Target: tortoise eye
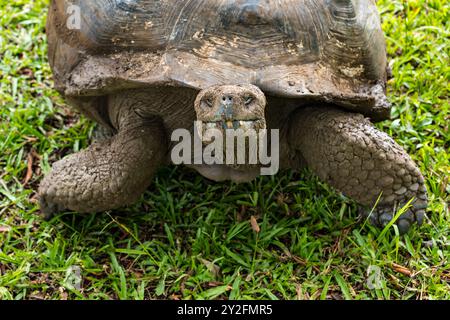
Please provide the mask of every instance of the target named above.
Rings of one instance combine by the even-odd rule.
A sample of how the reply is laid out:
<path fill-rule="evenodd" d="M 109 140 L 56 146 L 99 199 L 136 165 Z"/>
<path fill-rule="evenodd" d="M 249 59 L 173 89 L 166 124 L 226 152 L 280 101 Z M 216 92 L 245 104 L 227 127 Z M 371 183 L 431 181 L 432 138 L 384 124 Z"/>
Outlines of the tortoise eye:
<path fill-rule="evenodd" d="M 250 96 L 246 96 L 244 99 L 246 107 L 247 106 L 248 106 L 254 101 L 254 97 Z"/>
<path fill-rule="evenodd" d="M 213 100 L 211 98 L 207 98 L 203 100 L 206 105 L 211 108 L 213 107 Z"/>

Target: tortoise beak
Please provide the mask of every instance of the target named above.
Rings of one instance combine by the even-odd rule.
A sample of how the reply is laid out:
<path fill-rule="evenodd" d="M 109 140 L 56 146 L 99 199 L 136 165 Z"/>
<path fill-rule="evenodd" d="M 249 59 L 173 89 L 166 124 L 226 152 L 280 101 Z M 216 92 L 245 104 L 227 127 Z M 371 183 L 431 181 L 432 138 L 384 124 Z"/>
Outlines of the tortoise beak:
<path fill-rule="evenodd" d="M 232 119 L 234 120 L 220 121 L 210 121 L 206 122 L 202 121 L 199 122 L 197 128 L 199 136 L 202 137 L 203 144 L 208 144 L 213 141 L 212 134 L 214 134 L 218 131 L 222 132 L 222 136 L 226 136 L 225 131 L 230 129 L 235 131 L 240 130 L 241 134 L 246 135 L 250 135 L 257 134 L 261 130 L 266 129 L 266 123 L 265 119 L 244 120 L 240 120 Z"/>

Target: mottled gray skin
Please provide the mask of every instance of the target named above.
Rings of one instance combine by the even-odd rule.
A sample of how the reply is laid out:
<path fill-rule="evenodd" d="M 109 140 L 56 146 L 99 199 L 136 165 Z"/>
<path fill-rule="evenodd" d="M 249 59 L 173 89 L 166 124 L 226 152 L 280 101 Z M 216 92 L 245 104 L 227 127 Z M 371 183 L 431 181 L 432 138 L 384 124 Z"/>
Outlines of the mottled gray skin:
<path fill-rule="evenodd" d="M 292 117 L 289 133 L 293 149 L 299 152 L 306 165 L 323 180 L 347 196 L 355 200 L 367 209 L 373 206 L 380 195 L 377 207 L 371 215 L 370 220 L 374 225 L 383 226 L 392 220 L 394 209 L 398 209 L 413 198 L 412 207 L 398 219 L 397 224 L 401 232 L 406 232 L 414 221 L 422 224 L 427 203 L 427 192 L 422 174 L 406 152 L 391 137 L 375 128 L 368 119 L 359 114 L 354 114 L 326 106 L 316 108 L 306 107 L 295 112 Z"/>
<path fill-rule="evenodd" d="M 162 164 L 165 159 L 168 144 L 164 126 L 160 118 L 143 118 L 137 115 L 134 110 L 121 110 L 123 111 L 117 126 L 117 134 L 110 138 L 96 142 L 87 149 L 67 157 L 53 165 L 52 171 L 42 182 L 39 190 L 41 207 L 45 215 L 49 216 L 53 213 L 68 209 L 80 212 L 98 212 L 120 207 L 136 201 L 149 185 L 157 168 Z"/>
<path fill-rule="evenodd" d="M 49 58 L 56 87 L 71 105 L 112 133 L 111 137 L 99 140 L 87 149 L 59 161 L 44 179 L 39 189 L 42 211 L 48 216 L 59 211 L 99 212 L 132 204 L 149 185 L 157 168 L 170 162 L 170 137 L 173 130 L 181 128 L 192 129 L 195 120 L 259 128 L 280 129 L 280 163 L 283 168 L 299 169 L 307 166 L 324 181 L 359 203 L 365 215 L 378 202 L 369 220 L 381 227 L 390 221 L 395 210 L 413 200 L 409 209 L 397 222 L 400 231 L 405 232 L 413 222 L 422 223 L 427 202 L 427 193 L 422 175 L 407 153 L 388 136 L 370 123 L 389 119 L 390 105 L 386 96 L 387 59 L 385 42 L 375 0 L 286 0 L 282 1 L 228 0 L 130 0 L 126 1 L 114 0 L 52 0 L 47 23 Z M 229 180 L 240 182 L 250 181 L 258 176 L 259 170 L 254 166 L 194 165 L 195 169 L 207 178 L 218 181 Z M 67 28 L 72 4 L 80 7 L 80 28 Z"/>

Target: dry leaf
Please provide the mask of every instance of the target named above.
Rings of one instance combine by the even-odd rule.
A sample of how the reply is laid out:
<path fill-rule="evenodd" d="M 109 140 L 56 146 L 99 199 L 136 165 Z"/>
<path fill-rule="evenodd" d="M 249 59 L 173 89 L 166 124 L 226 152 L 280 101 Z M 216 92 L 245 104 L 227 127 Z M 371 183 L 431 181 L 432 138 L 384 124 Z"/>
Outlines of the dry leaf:
<path fill-rule="evenodd" d="M 306 266 L 307 264 L 307 262 L 303 259 L 300 258 L 300 257 L 293 255 L 291 255 L 290 258 L 292 259 L 297 263 L 301 265 Z"/>
<path fill-rule="evenodd" d="M 38 140 L 38 138 L 34 137 L 25 136 L 24 138 L 27 142 L 32 143 L 37 142 Z"/>
<path fill-rule="evenodd" d="M 212 262 L 205 259 L 200 258 L 199 260 L 206 266 L 209 272 L 210 272 L 216 277 L 220 275 L 220 271 L 221 271 L 219 266 L 218 266 Z"/>
<path fill-rule="evenodd" d="M 303 293 L 302 287 L 301 284 L 299 284 L 296 286 L 297 300 L 303 300 L 305 299 Z"/>
<path fill-rule="evenodd" d="M 444 194 L 446 190 L 448 182 L 449 182 L 449 176 L 445 176 L 443 181 L 442 182 L 440 186 L 440 190 L 441 194 Z"/>
<path fill-rule="evenodd" d="M 35 149 L 33 149 L 32 148 L 31 153 L 34 159 L 36 159 L 41 160 L 42 158 L 42 156 L 37 153 Z"/>
<path fill-rule="evenodd" d="M 23 186 L 26 186 L 31 179 L 33 175 L 33 157 L 32 153 L 29 153 L 27 159 L 27 172 L 25 178 L 23 182 Z"/>
<path fill-rule="evenodd" d="M 9 232 L 11 231 L 11 227 L 7 226 L 0 226 L 0 233 L 4 232 L 3 233 Z"/>
<path fill-rule="evenodd" d="M 215 281 L 211 281 L 209 282 L 208 283 L 208 287 L 211 288 L 212 288 L 224 285 L 224 283 L 222 282 Z"/>
<path fill-rule="evenodd" d="M 62 301 L 68 300 L 68 294 L 65 290 L 65 288 L 61 287 L 59 288 L 60 296 L 60 300 L 64 300 Z"/>
<path fill-rule="evenodd" d="M 392 267 L 393 269 L 398 272 L 409 277 L 412 277 L 412 271 L 405 267 L 394 263 L 393 262 Z"/>
<path fill-rule="evenodd" d="M 255 217 L 253 216 L 252 215 L 250 220 L 253 231 L 256 231 L 254 232 L 259 233 L 261 230 L 259 225 Z"/>

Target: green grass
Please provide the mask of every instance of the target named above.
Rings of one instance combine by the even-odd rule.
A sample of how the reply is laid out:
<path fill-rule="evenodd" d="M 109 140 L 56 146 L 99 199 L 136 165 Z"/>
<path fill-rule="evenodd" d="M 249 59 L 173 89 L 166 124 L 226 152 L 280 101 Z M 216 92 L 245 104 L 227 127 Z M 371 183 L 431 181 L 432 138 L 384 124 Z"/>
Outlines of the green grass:
<path fill-rule="evenodd" d="M 393 136 L 417 161 L 425 175 L 430 194 L 427 224 L 420 228 L 415 227 L 407 236 L 398 236 L 393 227 L 386 233 L 358 220 L 356 205 L 320 182 L 307 171 L 300 173 L 284 172 L 274 177 L 261 178 L 250 184 L 211 183 L 188 169 L 171 167 L 162 169 L 149 190 L 135 206 L 107 214 L 87 215 L 63 214 L 46 223 L 37 216 L 36 189 L 50 163 L 89 144 L 94 125 L 68 108 L 52 89 L 51 73 L 46 58 L 45 20 L 47 1 L 0 0 L 0 299 L 214 299 L 423 299 L 450 299 L 449 225 L 450 175 L 449 55 L 450 5 L 446 0 L 378 1 L 388 42 L 388 47 L 394 78 L 389 81 L 389 96 L 393 104 L 392 119 L 378 126 Z M 70 285 L 68 271 L 73 266 L 80 268 L 83 280 L 80 291 Z M 380 268 L 382 281 L 379 289 L 370 289 L 365 281 L 373 276 L 373 266 Z M 250 216 L 255 216 L 261 228 L 259 235 L 252 231 Z"/>

